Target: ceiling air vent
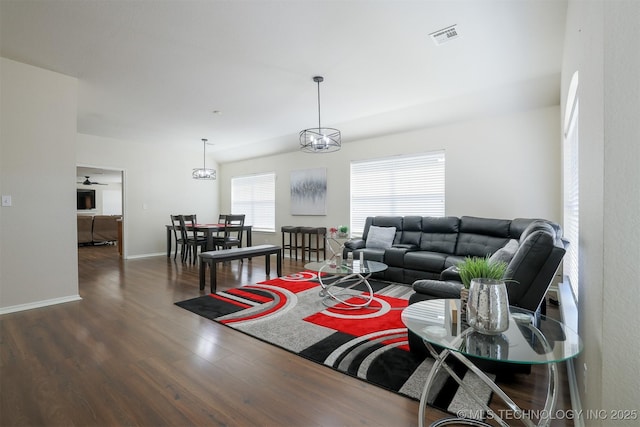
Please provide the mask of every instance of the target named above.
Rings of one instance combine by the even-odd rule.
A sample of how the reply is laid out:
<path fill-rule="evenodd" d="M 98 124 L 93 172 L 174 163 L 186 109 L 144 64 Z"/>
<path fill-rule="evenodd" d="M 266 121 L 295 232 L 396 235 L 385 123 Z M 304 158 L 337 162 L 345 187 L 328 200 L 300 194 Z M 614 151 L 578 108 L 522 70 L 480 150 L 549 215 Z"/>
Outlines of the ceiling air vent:
<path fill-rule="evenodd" d="M 438 46 L 443 44 L 454 39 L 458 38 L 459 36 L 458 30 L 456 25 L 452 25 L 432 33 L 430 35 L 436 45 Z"/>

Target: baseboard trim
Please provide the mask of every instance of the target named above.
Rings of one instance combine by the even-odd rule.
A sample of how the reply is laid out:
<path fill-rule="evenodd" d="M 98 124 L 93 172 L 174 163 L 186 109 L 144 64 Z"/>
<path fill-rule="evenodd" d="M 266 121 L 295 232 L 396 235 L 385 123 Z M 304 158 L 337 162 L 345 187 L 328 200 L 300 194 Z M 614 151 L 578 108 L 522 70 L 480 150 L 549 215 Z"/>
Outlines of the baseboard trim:
<path fill-rule="evenodd" d="M 23 304 L 0 308 L 0 315 L 6 314 L 33 309 L 70 302 L 82 300 L 82 298 L 78 295 L 70 295 L 72 296 L 63 297 Z"/>
<path fill-rule="evenodd" d="M 556 294 L 560 305 L 559 307 L 562 322 L 571 329 L 578 332 L 578 310 L 571 286 L 568 282 L 564 281 L 558 284 Z M 571 402 L 571 406 L 574 416 L 574 426 L 579 427 L 584 427 L 585 425 L 582 407 L 577 380 L 575 365 L 575 358 L 565 362 L 566 366 Z"/>
<path fill-rule="evenodd" d="M 147 258 L 161 256 L 163 255 L 166 256 L 166 252 L 161 252 L 157 253 L 144 254 L 134 255 L 128 255 L 124 258 L 127 259 L 132 259 Z"/>

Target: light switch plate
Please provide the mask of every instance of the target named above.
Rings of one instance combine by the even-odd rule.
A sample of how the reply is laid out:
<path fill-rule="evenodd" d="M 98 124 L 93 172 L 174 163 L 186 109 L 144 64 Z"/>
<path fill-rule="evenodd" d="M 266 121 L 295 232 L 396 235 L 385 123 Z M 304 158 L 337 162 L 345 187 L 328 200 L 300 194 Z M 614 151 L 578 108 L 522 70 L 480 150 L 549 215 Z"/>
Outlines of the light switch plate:
<path fill-rule="evenodd" d="M 12 206 L 12 200 L 11 195 L 2 195 L 2 201 L 1 203 L 3 207 L 8 207 Z"/>

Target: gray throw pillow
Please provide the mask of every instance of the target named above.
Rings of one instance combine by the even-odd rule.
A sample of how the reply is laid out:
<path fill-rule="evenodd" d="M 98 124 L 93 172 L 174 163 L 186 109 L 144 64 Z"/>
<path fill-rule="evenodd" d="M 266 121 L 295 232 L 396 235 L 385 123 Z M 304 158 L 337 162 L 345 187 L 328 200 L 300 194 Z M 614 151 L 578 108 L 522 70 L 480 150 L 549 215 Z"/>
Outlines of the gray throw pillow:
<path fill-rule="evenodd" d="M 384 249 L 389 248 L 392 246 L 396 231 L 396 227 L 385 227 L 371 226 L 368 232 L 366 242 L 366 248 L 375 248 Z"/>
<path fill-rule="evenodd" d="M 499 249 L 490 257 L 489 262 L 497 262 L 501 261 L 509 264 L 512 259 L 519 248 L 519 244 L 518 240 L 511 239 L 506 245 Z"/>

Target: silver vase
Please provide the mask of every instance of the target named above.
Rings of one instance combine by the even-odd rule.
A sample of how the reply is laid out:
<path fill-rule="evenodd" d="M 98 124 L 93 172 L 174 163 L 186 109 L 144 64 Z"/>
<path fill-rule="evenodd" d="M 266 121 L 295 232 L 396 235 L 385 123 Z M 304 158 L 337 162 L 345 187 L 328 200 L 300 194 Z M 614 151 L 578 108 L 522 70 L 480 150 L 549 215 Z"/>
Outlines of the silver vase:
<path fill-rule="evenodd" d="M 507 330 L 509 326 L 509 310 L 508 295 L 504 281 L 491 279 L 479 278 L 481 279 L 472 279 L 469 291 L 469 297 L 467 307 L 467 321 L 470 326 L 480 333 L 491 335 L 499 334 Z"/>

